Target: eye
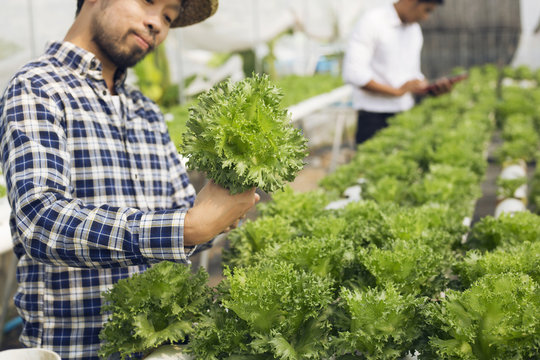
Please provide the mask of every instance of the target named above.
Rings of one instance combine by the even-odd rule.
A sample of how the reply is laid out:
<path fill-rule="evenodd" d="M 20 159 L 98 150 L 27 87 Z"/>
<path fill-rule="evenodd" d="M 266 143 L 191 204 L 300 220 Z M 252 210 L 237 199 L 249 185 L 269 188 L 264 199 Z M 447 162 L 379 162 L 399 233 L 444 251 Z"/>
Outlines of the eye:
<path fill-rule="evenodd" d="M 144 0 L 145 2 L 149 4 L 153 4 L 155 2 L 152 0 Z"/>
<path fill-rule="evenodd" d="M 164 16 L 166 23 L 171 24 L 172 22 L 172 20 L 170 16 L 166 15 L 164 15 Z"/>

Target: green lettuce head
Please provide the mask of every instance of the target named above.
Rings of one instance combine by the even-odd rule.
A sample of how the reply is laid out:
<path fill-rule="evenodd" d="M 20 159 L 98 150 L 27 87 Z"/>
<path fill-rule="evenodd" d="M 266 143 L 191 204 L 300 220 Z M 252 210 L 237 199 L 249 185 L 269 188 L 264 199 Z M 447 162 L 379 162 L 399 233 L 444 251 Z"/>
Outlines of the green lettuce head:
<path fill-rule="evenodd" d="M 180 151 L 183 155 L 189 158 L 188 167 L 205 172 L 210 179 L 229 190 L 234 194 L 256 187 L 268 192 L 273 192 L 280 189 L 288 182 L 292 181 L 304 164 L 303 160 L 307 153 L 307 141 L 298 129 L 293 127 L 290 117 L 281 102 L 283 96 L 279 89 L 272 85 L 266 75 L 254 75 L 239 82 L 225 81 L 218 84 L 212 89 L 199 96 L 197 105 L 190 108 L 190 115 Z"/>

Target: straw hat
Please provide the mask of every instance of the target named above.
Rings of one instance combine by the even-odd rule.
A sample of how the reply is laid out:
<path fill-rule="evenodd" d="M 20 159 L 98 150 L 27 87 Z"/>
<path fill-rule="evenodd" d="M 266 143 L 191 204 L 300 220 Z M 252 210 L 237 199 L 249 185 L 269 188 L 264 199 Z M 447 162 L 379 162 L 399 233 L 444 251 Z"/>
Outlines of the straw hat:
<path fill-rule="evenodd" d="M 217 11 L 218 5 L 218 0 L 182 0 L 181 10 L 180 15 L 171 25 L 172 28 L 178 27 L 182 27 L 198 23 L 213 15 Z M 77 0 L 77 13 L 82 6 L 84 0 Z"/>
<path fill-rule="evenodd" d="M 171 27 L 182 27 L 194 24 L 200 22 L 213 15 L 217 11 L 218 5 L 218 0 L 182 0 L 182 9 L 178 18 L 172 23 Z"/>

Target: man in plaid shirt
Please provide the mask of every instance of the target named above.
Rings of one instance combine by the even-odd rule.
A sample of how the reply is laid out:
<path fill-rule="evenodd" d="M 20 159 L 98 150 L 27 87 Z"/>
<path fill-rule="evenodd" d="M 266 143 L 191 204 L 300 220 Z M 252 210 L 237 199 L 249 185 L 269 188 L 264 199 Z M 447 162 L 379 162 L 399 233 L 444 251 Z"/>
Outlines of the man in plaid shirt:
<path fill-rule="evenodd" d="M 0 128 L 2 163 L 12 210 L 10 221 L 15 253 L 19 259 L 17 277 L 19 285 L 14 301 L 25 324 L 20 339 L 25 346 L 52 349 L 64 359 L 96 359 L 99 346 L 99 333 L 108 315 L 101 313 L 102 293 L 120 279 L 145 270 L 149 264 L 164 261 L 186 262 L 197 247 L 231 226 L 260 199 L 254 189 L 233 196 L 225 189 L 211 182 L 195 195 L 158 107 L 138 91 L 125 85 L 126 68 L 134 65 L 164 40 L 170 28 L 189 25 L 204 20 L 217 10 L 217 0 L 78 0 L 78 16 L 63 41 L 50 45 L 44 55 L 22 68 L 12 79 L 0 101 Z"/>

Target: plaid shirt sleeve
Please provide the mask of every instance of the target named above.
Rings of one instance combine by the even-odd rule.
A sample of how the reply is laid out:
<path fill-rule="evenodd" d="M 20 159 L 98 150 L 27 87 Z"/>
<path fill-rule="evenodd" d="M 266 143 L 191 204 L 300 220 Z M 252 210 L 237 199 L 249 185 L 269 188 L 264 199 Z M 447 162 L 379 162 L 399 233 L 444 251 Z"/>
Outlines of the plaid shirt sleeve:
<path fill-rule="evenodd" d="M 152 199 L 155 194 L 164 194 L 172 200 L 171 206 L 150 205 L 142 211 L 140 207 L 123 205 L 128 202 L 122 194 L 129 179 L 116 179 L 117 190 L 114 186 L 107 187 L 107 178 L 99 182 L 106 190 L 96 186 L 96 180 L 91 188 L 83 185 L 101 172 L 114 173 L 114 167 L 106 167 L 107 158 L 94 159 L 90 154 L 102 149 L 97 149 L 99 138 L 74 138 L 72 133 L 76 132 L 66 118 L 65 102 L 49 81 L 43 81 L 43 76 L 27 77 L 11 83 L 0 106 L 2 162 L 10 201 L 13 211 L 12 223 L 16 224 L 16 235 L 28 255 L 41 262 L 64 266 L 102 268 L 144 264 L 162 260 L 185 261 L 195 248 L 183 249 L 183 225 L 186 212 L 193 202 L 195 195 L 173 145 L 170 141 L 164 144 L 167 160 L 167 187 L 155 179 L 148 179 L 145 185 L 136 185 L 133 198 L 144 197 Z M 125 153 L 132 155 L 136 164 L 143 163 L 153 150 L 137 150 L 148 145 L 143 142 Z M 94 194 L 94 201 L 85 201 L 84 191 Z M 150 171 L 154 165 L 141 166 L 141 172 Z M 88 145 L 82 146 L 80 140 L 85 140 Z M 97 191 L 106 195 L 95 197 Z M 78 175 L 73 173 L 74 166 L 78 169 Z M 87 100 L 94 106 L 95 99 Z M 81 177 L 82 169 L 88 173 Z"/>

